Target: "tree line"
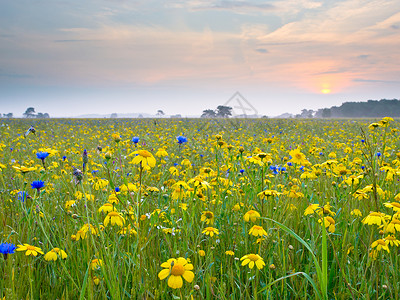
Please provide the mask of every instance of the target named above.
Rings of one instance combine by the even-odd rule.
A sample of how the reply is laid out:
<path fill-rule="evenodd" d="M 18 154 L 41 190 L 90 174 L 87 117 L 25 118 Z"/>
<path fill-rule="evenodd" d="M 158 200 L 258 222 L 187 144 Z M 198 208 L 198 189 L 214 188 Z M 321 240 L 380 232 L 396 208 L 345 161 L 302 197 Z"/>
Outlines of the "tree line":
<path fill-rule="evenodd" d="M 203 112 L 201 116 L 201 118 L 226 118 L 231 116 L 232 114 L 232 107 L 220 105 L 214 110 L 210 109 L 203 110 Z"/>
<path fill-rule="evenodd" d="M 391 117 L 396 118 L 400 117 L 400 100 L 396 99 L 383 99 L 379 100 L 369 100 L 366 102 L 344 102 L 340 107 L 335 106 L 328 108 L 319 109 L 315 114 L 315 118 L 374 118 Z"/>
<path fill-rule="evenodd" d="M 26 110 L 23 114 L 24 117 L 27 118 L 34 118 L 43 119 L 50 118 L 50 115 L 47 113 L 43 113 L 39 112 L 37 113 L 35 112 L 35 108 L 31 107 L 30 107 L 26 109 Z M 13 114 L 12 112 L 5 114 L 4 112 L 2 115 L 3 118 L 13 118 Z M 1 118 L 1 113 L 0 116 Z"/>

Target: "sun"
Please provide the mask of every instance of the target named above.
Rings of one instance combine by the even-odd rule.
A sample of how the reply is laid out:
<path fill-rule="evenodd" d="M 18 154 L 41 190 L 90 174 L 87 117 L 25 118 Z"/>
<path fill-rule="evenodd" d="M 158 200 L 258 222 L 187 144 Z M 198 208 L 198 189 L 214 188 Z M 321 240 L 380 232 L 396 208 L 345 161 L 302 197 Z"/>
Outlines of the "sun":
<path fill-rule="evenodd" d="M 332 91 L 328 88 L 325 88 L 321 90 L 321 93 L 326 94 L 332 93 L 330 92 Z"/>

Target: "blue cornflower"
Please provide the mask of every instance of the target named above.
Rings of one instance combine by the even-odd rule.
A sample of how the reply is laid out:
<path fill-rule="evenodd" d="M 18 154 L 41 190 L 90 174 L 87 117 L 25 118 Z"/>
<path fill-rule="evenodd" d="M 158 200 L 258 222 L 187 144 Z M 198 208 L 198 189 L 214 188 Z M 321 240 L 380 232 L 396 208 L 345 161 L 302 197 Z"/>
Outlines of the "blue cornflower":
<path fill-rule="evenodd" d="M 17 247 L 13 244 L 7 243 L 1 243 L 0 246 L 0 253 L 3 254 L 5 259 L 7 259 L 7 255 L 9 254 L 13 254 L 16 248 Z"/>
<path fill-rule="evenodd" d="M 132 140 L 133 143 L 136 144 L 139 142 L 139 137 L 133 137 Z"/>
<path fill-rule="evenodd" d="M 178 166 L 178 163 L 174 163 L 174 166 Z"/>
<path fill-rule="evenodd" d="M 63 162 L 64 161 L 68 158 L 64 155 L 63 157 L 62 157 Z"/>
<path fill-rule="evenodd" d="M 245 171 L 244 169 L 240 169 L 239 171 L 242 175 Z"/>
<path fill-rule="evenodd" d="M 382 154 L 380 152 L 377 152 L 376 154 L 379 158 Z"/>
<path fill-rule="evenodd" d="M 187 138 L 183 136 L 178 136 L 177 138 L 178 144 L 182 144 L 187 142 Z"/>
<path fill-rule="evenodd" d="M 288 166 L 292 166 L 293 165 L 292 162 L 288 162 L 287 164 Z"/>
<path fill-rule="evenodd" d="M 39 180 L 35 181 L 34 181 L 31 183 L 32 189 L 37 189 L 38 191 L 39 192 L 41 188 L 43 188 L 45 185 L 43 181 Z"/>
<path fill-rule="evenodd" d="M 304 171 L 304 166 L 302 166 L 298 169 L 302 172 Z"/>
<path fill-rule="evenodd" d="M 36 154 L 37 158 L 42 160 L 42 161 L 49 156 L 49 153 L 47 152 L 37 152 Z"/>
<path fill-rule="evenodd" d="M 115 192 L 119 192 L 120 190 L 119 186 L 118 188 L 117 186 L 115 189 Z"/>
<path fill-rule="evenodd" d="M 22 201 L 23 203 L 28 196 L 28 193 L 24 191 L 20 191 L 19 193 L 18 191 L 18 200 Z"/>
<path fill-rule="evenodd" d="M 366 141 L 363 139 L 361 139 L 361 142 L 364 143 Z"/>
<path fill-rule="evenodd" d="M 270 170 L 272 170 L 275 175 L 278 174 L 277 167 L 278 166 L 270 166 Z"/>

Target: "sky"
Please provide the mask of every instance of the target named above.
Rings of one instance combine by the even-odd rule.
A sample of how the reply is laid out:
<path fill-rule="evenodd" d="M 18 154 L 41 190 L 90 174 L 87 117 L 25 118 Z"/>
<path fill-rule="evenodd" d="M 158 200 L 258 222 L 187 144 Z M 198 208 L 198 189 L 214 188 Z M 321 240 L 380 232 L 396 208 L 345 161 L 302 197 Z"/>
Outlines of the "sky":
<path fill-rule="evenodd" d="M 27 107 L 34 107 L 37 112 L 47 112 L 53 117 L 67 117 L 88 114 L 129 113 L 155 113 L 160 109 L 166 114 L 199 115 L 205 110 L 226 104 L 235 92 L 239 92 L 260 115 L 275 116 L 286 112 L 298 113 L 303 109 L 315 109 L 339 105 L 344 102 L 400 98 L 400 0 L 272 0 L 268 1 L 164 0 L 93 0 L 77 1 L 55 0 L 0 0 L 0 113 L 11 113 L 20 117 Z"/>

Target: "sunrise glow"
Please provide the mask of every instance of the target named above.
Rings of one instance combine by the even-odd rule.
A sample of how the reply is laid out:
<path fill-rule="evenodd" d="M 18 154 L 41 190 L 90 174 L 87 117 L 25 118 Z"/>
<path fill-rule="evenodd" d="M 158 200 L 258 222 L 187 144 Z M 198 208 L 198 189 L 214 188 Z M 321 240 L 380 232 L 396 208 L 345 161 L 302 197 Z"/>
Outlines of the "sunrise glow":
<path fill-rule="evenodd" d="M 326 94 L 332 93 L 331 92 L 331 90 L 327 88 L 324 89 L 323 90 L 322 88 L 321 93 Z"/>

